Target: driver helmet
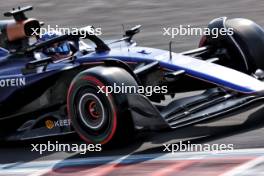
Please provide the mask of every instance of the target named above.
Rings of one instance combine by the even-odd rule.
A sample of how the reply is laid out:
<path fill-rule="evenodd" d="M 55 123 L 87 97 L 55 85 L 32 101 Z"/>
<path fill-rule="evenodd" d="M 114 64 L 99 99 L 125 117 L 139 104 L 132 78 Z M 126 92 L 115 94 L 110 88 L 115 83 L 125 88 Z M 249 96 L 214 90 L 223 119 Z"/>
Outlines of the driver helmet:
<path fill-rule="evenodd" d="M 46 55 L 47 56 L 51 57 L 56 60 L 63 59 L 68 57 L 72 55 L 72 52 L 68 41 L 65 41 L 61 42 L 55 43 L 48 47 L 42 49 L 42 53 Z M 62 34 L 56 31 L 51 31 L 53 32 L 48 32 L 44 34 L 39 38 L 37 42 L 43 42 L 54 38 L 62 35 Z"/>

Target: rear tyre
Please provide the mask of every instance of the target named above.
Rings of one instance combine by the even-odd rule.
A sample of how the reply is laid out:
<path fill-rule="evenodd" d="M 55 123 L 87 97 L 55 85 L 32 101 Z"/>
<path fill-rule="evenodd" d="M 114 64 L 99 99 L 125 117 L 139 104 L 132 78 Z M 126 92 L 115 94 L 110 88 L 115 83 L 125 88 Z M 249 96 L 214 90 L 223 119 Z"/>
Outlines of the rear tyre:
<path fill-rule="evenodd" d="M 134 127 L 132 118 L 129 110 L 128 109 L 128 102 L 126 94 L 115 94 L 111 93 L 107 94 L 100 91 L 104 86 L 104 92 L 106 92 L 106 86 L 120 86 L 124 85 L 133 86 L 137 86 L 137 84 L 133 77 L 126 71 L 123 68 L 98 66 L 84 71 L 77 75 L 72 82 L 68 91 L 67 106 L 69 116 L 73 127 L 82 139 L 89 143 L 112 144 L 128 142 L 132 139 L 134 132 Z"/>

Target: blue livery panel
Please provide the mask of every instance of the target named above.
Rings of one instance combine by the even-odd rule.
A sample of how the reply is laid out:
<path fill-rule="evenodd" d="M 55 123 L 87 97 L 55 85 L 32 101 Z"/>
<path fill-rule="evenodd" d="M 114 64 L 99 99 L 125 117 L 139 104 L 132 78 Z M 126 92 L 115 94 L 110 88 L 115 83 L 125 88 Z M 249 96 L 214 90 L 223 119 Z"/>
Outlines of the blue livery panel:
<path fill-rule="evenodd" d="M 131 48 L 113 49 L 111 51 L 98 54 L 99 53 L 92 53 L 80 58 L 80 62 L 87 62 L 87 58 L 90 61 L 101 61 L 107 58 L 114 58 L 122 60 L 128 62 L 150 62 L 156 60 L 160 61 L 160 65 L 164 68 L 174 71 L 180 70 L 184 70 L 187 75 L 208 82 L 240 92 L 245 93 L 256 93 L 264 90 L 264 83 L 248 75 L 232 69 L 223 66 L 198 59 L 188 56 L 180 55 L 182 54 L 172 53 L 172 57 L 170 60 L 170 55 L 168 51 L 163 50 L 144 47 L 129 47 Z"/>

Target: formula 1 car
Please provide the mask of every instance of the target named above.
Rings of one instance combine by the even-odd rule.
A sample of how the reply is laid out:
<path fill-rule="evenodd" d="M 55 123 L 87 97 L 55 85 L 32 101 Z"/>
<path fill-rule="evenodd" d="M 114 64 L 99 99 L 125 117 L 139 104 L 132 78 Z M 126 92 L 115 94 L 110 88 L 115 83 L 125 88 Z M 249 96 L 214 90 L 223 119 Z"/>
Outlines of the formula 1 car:
<path fill-rule="evenodd" d="M 24 11 L 32 10 L 32 6 L 14 9 L 3 14 L 8 17 L 14 16 L 14 20 L 6 20 L 0 21 L 0 122 L 0 137 L 4 140 L 13 141 L 76 133 L 86 142 L 104 144 L 129 140 L 136 130 L 148 129 L 157 130 L 166 128 L 173 129 L 193 124 L 207 120 L 213 120 L 252 104 L 259 104 L 263 100 L 264 80 L 264 30 L 258 25 L 248 19 L 228 19 L 224 17 L 215 19 L 209 23 L 208 29 L 233 29 L 235 34 L 215 37 L 208 35 L 202 37 L 199 48 L 179 53 L 172 52 L 171 43 L 169 51 L 159 49 L 137 46 L 132 37 L 140 31 L 140 25 L 125 31 L 123 38 L 112 41 L 103 41 L 99 37 L 88 32 L 86 38 L 89 42 L 85 44 L 80 35 L 67 34 L 39 43 L 31 43 L 29 39 L 40 37 L 31 35 L 33 29 L 38 29 L 44 24 L 38 20 L 25 17 Z M 62 41 L 71 41 L 74 54 L 70 58 L 54 61 L 49 57 L 40 57 L 40 50 Z M 138 92 L 139 88 L 158 87 L 166 86 L 167 90 L 157 93 L 156 88 L 150 97 L 143 92 Z M 134 92 L 123 92 L 119 93 L 107 92 L 109 87 L 119 87 L 136 88 Z M 185 97 L 177 98 L 178 92 L 198 91 L 202 93 Z M 170 99 L 167 105 L 158 104 L 168 96 L 175 97 Z"/>

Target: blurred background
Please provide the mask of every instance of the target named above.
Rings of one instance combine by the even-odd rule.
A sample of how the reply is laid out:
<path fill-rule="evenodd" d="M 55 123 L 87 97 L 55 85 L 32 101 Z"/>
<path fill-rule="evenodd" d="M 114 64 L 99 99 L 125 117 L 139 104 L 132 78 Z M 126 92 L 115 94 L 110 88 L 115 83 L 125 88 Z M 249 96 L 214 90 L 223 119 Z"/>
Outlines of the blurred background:
<path fill-rule="evenodd" d="M 177 27 L 180 25 L 190 25 L 193 27 L 206 27 L 209 21 L 214 18 L 222 16 L 233 17 L 240 17 L 252 19 L 262 26 L 264 26 L 264 0 L 235 0 L 237 1 L 226 0 L 143 0 L 69 0 L 2 0 L 0 10 L 2 14 L 11 9 L 18 6 L 33 5 L 35 9 L 27 14 L 30 17 L 34 17 L 52 26 L 59 25 L 59 27 L 82 27 L 88 25 L 93 25 L 96 27 L 101 27 L 105 38 L 121 37 L 123 31 L 122 24 L 124 24 L 127 28 L 140 23 L 143 27 L 142 32 L 135 38 L 140 45 L 168 49 L 168 44 L 171 39 L 169 36 L 163 36 L 163 27 Z M 181 51 L 197 47 L 200 36 L 178 36 L 172 40 L 175 42 L 174 51 Z M 1 19 L 6 18 L 1 14 Z"/>
<path fill-rule="evenodd" d="M 159 48 L 164 49 L 168 49 L 170 40 L 174 41 L 173 51 L 179 52 L 197 47 L 201 36 L 178 36 L 172 40 L 169 36 L 163 36 L 163 27 L 178 27 L 181 25 L 191 25 L 191 27 L 205 27 L 212 19 L 223 16 L 230 18 L 238 17 L 247 18 L 252 20 L 264 27 L 264 0 L 154 0 L 1 0 L 0 5 L 1 19 L 8 19 L 2 15 L 3 13 L 10 10 L 14 7 L 31 5 L 34 6 L 34 10 L 27 13 L 27 16 L 36 18 L 54 27 L 57 25 L 60 27 L 83 27 L 87 25 L 91 25 L 102 28 L 103 38 L 120 38 L 123 34 L 122 24 L 128 28 L 138 24 L 142 24 L 142 31 L 135 38 L 139 45 Z M 133 153 L 139 154 L 146 153 L 159 153 L 164 149 L 162 143 L 176 143 L 182 140 L 196 139 L 196 143 L 234 144 L 236 148 L 263 148 L 264 124 L 263 116 L 264 109 L 262 104 L 261 108 L 252 110 L 215 123 L 207 124 L 202 124 L 192 127 L 184 128 L 174 131 L 160 133 L 144 133 L 138 138 L 136 142 L 123 149 L 119 148 L 105 151 L 99 154 L 102 156 L 110 155 L 129 155 Z M 72 159 L 82 157 L 79 155 L 72 153 L 58 152 L 41 156 L 37 153 L 30 152 L 30 144 L 26 148 L 16 144 L 13 146 L 2 147 L 0 151 L 0 175 L 7 175 L 8 168 L 5 173 L 1 166 L 9 168 L 11 174 L 19 164 L 14 164 L 8 165 L 12 162 L 18 162 L 25 163 L 33 161 L 32 163 L 26 166 L 22 164 L 22 168 L 21 175 L 25 175 L 24 171 L 32 172 L 33 167 L 36 171 L 46 169 L 42 165 L 34 166 L 34 161 L 53 159 L 61 159 L 58 165 L 53 166 L 55 171 L 60 172 L 58 167 L 63 166 L 67 158 Z M 220 160 L 227 162 L 222 164 L 212 163 L 212 159 L 201 164 L 193 165 L 195 169 L 192 170 L 187 167 L 191 173 L 190 175 L 200 175 L 197 169 L 210 175 L 215 175 L 206 170 L 210 168 L 215 171 L 226 171 L 222 169 L 231 166 L 235 166 L 234 162 L 242 162 L 238 161 Z M 98 171 L 107 171 L 105 168 L 97 167 Z M 123 172 L 127 173 L 126 166 Z M 166 166 L 161 164 L 155 166 Z M 263 167 L 263 163 L 258 167 Z M 188 175 L 186 174 L 180 173 L 180 175 Z M 87 155 L 82 156 L 86 158 Z"/>

